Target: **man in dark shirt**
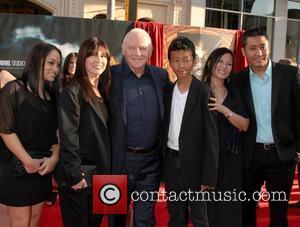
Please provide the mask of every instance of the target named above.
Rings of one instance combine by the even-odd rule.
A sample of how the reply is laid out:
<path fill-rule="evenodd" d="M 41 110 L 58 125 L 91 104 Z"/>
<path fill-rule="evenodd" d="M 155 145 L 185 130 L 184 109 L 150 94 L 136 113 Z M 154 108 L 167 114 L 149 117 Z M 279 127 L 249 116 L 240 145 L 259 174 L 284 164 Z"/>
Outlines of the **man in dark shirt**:
<path fill-rule="evenodd" d="M 163 93 L 168 81 L 167 71 L 147 64 L 147 61 L 151 54 L 152 48 L 151 39 L 147 32 L 138 28 L 134 28 L 125 35 L 122 45 L 122 51 L 124 59 L 121 64 L 113 66 L 111 70 L 112 74 L 112 79 L 110 96 L 109 103 L 110 101 L 111 123 L 110 127 L 112 138 L 113 174 L 124 174 L 128 175 L 128 197 L 130 202 L 132 192 L 136 192 L 141 193 L 146 196 L 146 192 L 150 192 L 157 191 L 159 186 L 160 168 L 160 155 L 158 152 L 160 148 L 161 140 L 160 142 L 163 114 Z M 154 211 L 155 201 L 150 201 L 145 198 L 134 201 L 134 207 L 133 218 L 134 226 L 141 227 L 153 226 L 154 221 Z M 126 217 L 119 215 L 115 215 L 112 226 L 125 226 Z"/>

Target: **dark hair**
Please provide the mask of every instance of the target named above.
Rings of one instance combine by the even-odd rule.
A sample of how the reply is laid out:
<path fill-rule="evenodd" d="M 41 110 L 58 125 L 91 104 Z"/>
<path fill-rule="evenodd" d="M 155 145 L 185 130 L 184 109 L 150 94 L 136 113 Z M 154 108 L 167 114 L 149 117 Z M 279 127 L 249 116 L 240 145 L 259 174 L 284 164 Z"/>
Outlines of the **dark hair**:
<path fill-rule="evenodd" d="M 72 58 L 76 58 L 77 60 L 77 54 L 78 56 L 77 52 L 72 52 L 68 54 L 65 59 L 63 67 L 63 73 L 62 78 L 63 86 L 65 86 L 67 82 L 72 78 L 68 77 L 70 76 L 68 70 L 70 63 L 70 62 Z"/>
<path fill-rule="evenodd" d="M 260 28 L 256 27 L 245 31 L 242 36 L 242 47 L 244 48 L 246 46 L 248 37 L 263 36 L 268 40 L 269 39 L 267 34 L 263 28 Z"/>
<path fill-rule="evenodd" d="M 44 78 L 44 70 L 46 57 L 48 56 L 51 51 L 55 50 L 59 53 L 60 57 L 60 61 L 62 59 L 62 55 L 60 50 L 55 46 L 51 44 L 42 42 L 35 45 L 31 50 L 27 58 L 25 67 L 24 68 L 22 75 L 22 80 L 25 85 L 25 89 L 28 85 L 32 92 L 40 97 L 40 95 L 38 89 L 39 83 L 42 79 L 42 81 L 44 85 L 42 89 L 44 89 L 42 91 L 45 98 L 45 90 L 47 90 L 52 98 L 57 96 L 56 95 L 56 91 L 52 88 L 57 86 L 51 86 L 54 84 L 59 80 L 59 75 L 57 75 L 54 81 L 48 86 L 47 87 L 48 83 L 49 82 L 45 83 Z"/>
<path fill-rule="evenodd" d="M 168 51 L 168 58 L 170 61 L 171 53 L 172 51 L 187 50 L 191 50 L 193 59 L 193 61 L 196 57 L 195 46 L 193 42 L 189 39 L 185 37 L 181 36 L 174 39 L 169 46 Z"/>
<path fill-rule="evenodd" d="M 136 21 L 143 22 L 154 22 L 156 21 L 152 18 L 148 17 L 144 17 L 140 18 Z"/>
<path fill-rule="evenodd" d="M 229 53 L 232 57 L 232 58 L 234 62 L 234 57 L 233 53 L 230 49 L 223 47 L 219 48 L 218 48 L 211 52 L 204 66 L 202 77 L 202 81 L 208 85 L 209 86 L 210 86 L 211 80 L 212 75 L 215 68 L 217 64 L 220 60 L 223 55 L 227 53 Z M 232 65 L 232 70 L 230 74 L 232 74 L 233 70 L 234 67 Z M 227 80 L 225 80 L 225 86 L 227 86 Z"/>
<path fill-rule="evenodd" d="M 110 53 L 108 48 L 105 42 L 96 37 L 92 37 L 87 39 L 81 44 L 77 58 L 77 62 L 75 74 L 75 79 L 82 85 L 84 99 L 88 102 L 94 102 L 97 98 L 93 90 L 86 71 L 85 64 L 86 58 L 98 52 L 100 48 L 104 48 L 105 52 L 105 55 L 107 59 L 107 64 L 106 68 L 99 79 L 98 89 L 101 95 L 104 95 L 103 99 L 108 97 L 110 79 L 111 81 L 110 66 Z"/>

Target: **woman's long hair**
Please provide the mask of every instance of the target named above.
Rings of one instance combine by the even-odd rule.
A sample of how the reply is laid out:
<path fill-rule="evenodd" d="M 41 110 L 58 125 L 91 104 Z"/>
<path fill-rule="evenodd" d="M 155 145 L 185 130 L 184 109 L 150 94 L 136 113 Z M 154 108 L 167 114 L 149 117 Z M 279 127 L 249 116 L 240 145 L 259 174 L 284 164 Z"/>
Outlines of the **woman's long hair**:
<path fill-rule="evenodd" d="M 86 71 L 85 64 L 86 58 L 98 52 L 100 48 L 103 48 L 105 52 L 104 53 L 107 59 L 107 65 L 104 71 L 100 76 L 98 85 L 98 89 L 100 93 L 104 99 L 108 97 L 109 87 L 111 78 L 110 69 L 110 53 L 108 48 L 105 42 L 96 37 L 92 37 L 87 39 L 81 44 L 77 58 L 77 61 L 75 75 L 75 79 L 82 85 L 84 99 L 88 102 L 94 102 L 97 98 L 94 92 Z"/>
<path fill-rule="evenodd" d="M 233 62 L 234 60 L 233 52 L 229 49 L 224 47 L 221 48 L 218 48 L 212 51 L 207 60 L 204 66 L 202 77 L 202 81 L 208 85 L 210 88 L 211 86 L 211 78 L 216 66 L 224 54 L 229 53 L 232 57 Z M 224 84 L 227 88 L 228 85 L 228 81 L 231 79 L 229 78 L 227 78 L 224 82 Z M 230 73 L 230 75 L 232 75 L 234 67 L 232 65 L 232 70 Z M 234 61 L 233 64 L 234 66 Z"/>
<path fill-rule="evenodd" d="M 45 90 L 47 90 L 52 98 L 57 96 L 57 91 L 52 88 L 56 88 L 55 84 L 58 82 L 59 75 L 57 75 L 54 81 L 50 84 L 47 83 L 49 82 L 44 81 L 44 70 L 46 58 L 49 54 L 51 51 L 55 50 L 59 53 L 60 57 L 60 61 L 62 59 L 62 55 L 60 50 L 55 46 L 51 44 L 42 42 L 35 45 L 31 50 L 27 58 L 26 64 L 24 68 L 22 76 L 22 80 L 25 85 L 25 89 L 28 86 L 33 93 L 42 98 L 39 93 L 38 87 L 40 82 L 41 81 L 43 85 L 42 90 L 44 96 L 45 98 Z"/>
<path fill-rule="evenodd" d="M 63 69 L 62 78 L 63 86 L 67 85 L 65 84 L 72 78 L 67 78 L 67 77 L 69 74 L 68 69 L 70 64 L 70 60 L 71 62 L 72 58 L 76 58 L 77 61 L 77 55 L 79 55 L 75 52 L 73 52 L 69 53 L 66 57 L 64 62 Z"/>

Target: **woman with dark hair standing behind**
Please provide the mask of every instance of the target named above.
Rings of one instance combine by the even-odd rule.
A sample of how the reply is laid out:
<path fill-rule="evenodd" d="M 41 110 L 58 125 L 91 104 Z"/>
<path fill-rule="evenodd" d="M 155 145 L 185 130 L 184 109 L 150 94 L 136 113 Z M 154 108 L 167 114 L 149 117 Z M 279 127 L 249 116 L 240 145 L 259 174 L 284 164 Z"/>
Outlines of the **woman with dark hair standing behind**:
<path fill-rule="evenodd" d="M 74 79 L 68 83 L 60 95 L 58 105 L 59 130 L 61 146 L 60 155 L 60 161 L 57 170 L 57 179 L 59 188 L 60 202 L 64 226 L 69 227 L 78 226 L 85 227 L 100 226 L 102 215 L 93 215 L 92 210 L 92 174 L 109 174 L 111 171 L 111 148 L 110 139 L 107 127 L 108 116 L 108 112 L 105 104 L 107 87 L 107 83 L 110 79 L 110 53 L 105 43 L 96 37 L 92 37 L 87 39 L 81 44 L 77 60 L 77 65 Z"/>
<path fill-rule="evenodd" d="M 238 192 L 241 191 L 242 181 L 242 164 L 241 153 L 239 145 L 239 141 L 240 131 L 244 131 L 248 130 L 249 120 L 247 117 L 247 113 L 242 102 L 241 97 L 234 85 L 230 81 L 230 76 L 233 70 L 233 59 L 234 59 L 232 51 L 227 48 L 216 48 L 210 55 L 205 63 L 202 80 L 209 85 L 215 96 L 208 105 L 209 105 L 210 109 L 217 111 L 217 119 L 219 135 L 220 153 L 217 185 L 214 192 L 210 195 L 216 194 L 211 199 L 216 201 L 208 202 L 208 207 L 209 227 L 222 227 L 224 226 L 237 227 L 241 226 L 241 201 L 232 201 L 234 192 Z M 227 193 L 231 193 L 232 198 L 226 201 L 224 199 L 225 192 Z"/>
<path fill-rule="evenodd" d="M 76 68 L 77 54 L 76 52 L 70 52 L 65 59 L 63 67 L 62 84 L 64 88 L 68 82 L 74 77 Z"/>
<path fill-rule="evenodd" d="M 56 47 L 47 43 L 39 43 L 33 47 L 28 57 L 22 76 L 22 80 L 17 80 L 7 83 L 1 91 L 0 100 L 0 130 L 1 136 L 5 144 L 4 151 L 7 155 L 5 159 L 1 161 L 0 168 L 0 199 L 2 203 L 8 206 L 12 227 L 17 226 L 25 226 L 38 227 L 42 208 L 51 191 L 51 174 L 58 160 L 59 150 L 56 134 L 57 128 L 57 116 L 56 101 L 57 93 L 52 89 L 52 85 L 56 80 L 60 71 L 61 57 L 61 51 Z"/>

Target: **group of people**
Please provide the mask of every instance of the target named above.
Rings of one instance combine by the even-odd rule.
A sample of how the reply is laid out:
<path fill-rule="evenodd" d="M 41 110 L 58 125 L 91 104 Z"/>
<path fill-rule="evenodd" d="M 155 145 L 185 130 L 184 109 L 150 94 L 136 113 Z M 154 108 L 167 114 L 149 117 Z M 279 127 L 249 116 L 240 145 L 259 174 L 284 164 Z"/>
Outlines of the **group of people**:
<path fill-rule="evenodd" d="M 152 50 L 151 38 L 146 31 L 135 27 L 125 35 L 122 44 L 123 57 L 120 64 L 110 66 L 110 54 L 107 45 L 96 37 L 87 38 L 81 45 L 78 53 L 66 58 L 72 63 L 64 68 L 68 76 L 64 77 L 62 90 L 56 85 L 62 59 L 60 50 L 51 44 L 43 43 L 35 45 L 29 55 L 21 78 L 7 83 L 0 93 L 0 134 L 2 139 L 0 159 L 0 202 L 7 206 L 12 226 L 38 226 L 41 210 L 51 191 L 51 178 L 53 173 L 58 185 L 63 223 L 65 227 L 82 226 L 100 226 L 102 215 L 92 213 L 92 175 L 97 174 L 117 174 L 128 175 L 128 207 L 133 192 L 147 196 L 133 201 L 133 225 L 138 227 L 155 226 L 155 200 L 146 195 L 159 190 L 160 182 L 164 182 L 167 195 L 174 193 L 178 196 L 183 192 L 224 195 L 229 192 L 245 192 L 245 200 L 231 199 L 224 201 L 191 198 L 167 200 L 170 227 L 188 226 L 189 218 L 194 226 L 234 226 L 256 226 L 256 208 L 257 202 L 253 196 L 254 192 L 259 191 L 264 181 L 269 192 L 284 192 L 287 200 L 270 199 L 270 227 L 287 227 L 287 209 L 300 142 L 300 78 L 296 67 L 271 62 L 268 36 L 261 28 L 255 28 L 245 31 L 242 40 L 242 52 L 250 65 L 238 74 L 233 74 L 234 58 L 233 52 L 227 48 L 218 48 L 212 51 L 205 64 L 201 81 L 192 75 L 196 56 L 194 43 L 186 37 L 177 37 L 170 44 L 168 50 L 168 61 L 177 78 L 175 83 L 170 83 L 167 70 L 147 64 Z M 126 215 L 110 215 L 109 226 L 126 226 Z"/>

